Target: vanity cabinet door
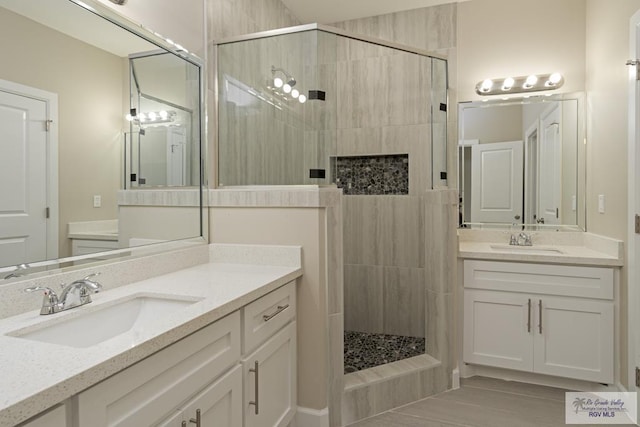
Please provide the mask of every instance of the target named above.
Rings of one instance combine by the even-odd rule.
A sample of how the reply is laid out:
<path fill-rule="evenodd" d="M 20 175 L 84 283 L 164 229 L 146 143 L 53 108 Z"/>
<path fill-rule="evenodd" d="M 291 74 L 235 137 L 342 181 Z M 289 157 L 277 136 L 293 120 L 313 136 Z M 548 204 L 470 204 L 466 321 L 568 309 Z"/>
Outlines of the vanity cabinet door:
<path fill-rule="evenodd" d="M 534 344 L 534 371 L 539 373 L 573 378 L 603 383 L 613 383 L 614 337 L 613 302 L 544 296 L 535 299 L 536 322 Z"/>
<path fill-rule="evenodd" d="M 237 311 L 194 333 L 96 385 L 78 394 L 79 425 L 95 427 L 117 426 L 122 427 L 129 426 L 134 427 L 155 425 L 172 416 L 183 407 L 184 402 L 196 393 L 202 390 L 240 361 L 240 315 Z"/>
<path fill-rule="evenodd" d="M 463 354 L 464 362 L 521 370 L 531 371 L 533 367 L 533 308 L 531 298 L 523 294 L 492 291 L 474 290 L 464 290 L 464 325 Z"/>
<path fill-rule="evenodd" d="M 181 407 L 181 409 L 157 425 L 157 427 L 169 427 L 196 426 L 199 417 L 199 426 L 232 427 L 242 427 L 242 367 L 239 365 L 209 386 Z"/>
<path fill-rule="evenodd" d="M 295 414 L 297 404 L 296 399 L 296 322 L 291 322 L 248 357 L 243 360 L 244 394 L 244 413 L 245 427 L 283 427 L 289 425 Z"/>

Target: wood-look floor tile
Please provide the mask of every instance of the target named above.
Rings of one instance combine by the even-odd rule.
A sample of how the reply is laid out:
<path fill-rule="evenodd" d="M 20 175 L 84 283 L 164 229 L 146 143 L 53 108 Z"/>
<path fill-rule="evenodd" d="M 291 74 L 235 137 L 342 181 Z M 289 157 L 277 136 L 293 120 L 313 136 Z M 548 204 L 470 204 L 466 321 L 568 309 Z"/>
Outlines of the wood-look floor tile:
<path fill-rule="evenodd" d="M 476 376 L 471 378 L 461 379 L 462 387 L 469 387 L 493 390 L 502 392 L 518 394 L 564 402 L 565 400 L 565 393 L 571 390 L 512 381 L 508 381 L 485 377 Z"/>
<path fill-rule="evenodd" d="M 392 412 L 388 412 L 383 414 L 364 420 L 349 425 L 349 427 L 465 427 L 458 424 L 455 424 L 438 421 L 424 419 L 424 418 L 407 415 Z"/>
<path fill-rule="evenodd" d="M 426 420 L 432 420 L 467 426 L 482 427 L 550 427 L 556 424 L 543 422 L 539 419 L 531 419 L 528 415 L 519 412 L 500 409 L 486 405 L 472 404 L 455 400 L 455 397 L 451 399 L 442 399 L 438 397 L 430 398 L 393 410 L 393 412 L 422 418 Z M 477 390 L 473 392 L 480 394 Z"/>
<path fill-rule="evenodd" d="M 441 394 L 437 396 L 437 400 L 449 400 L 470 405 L 474 405 L 492 410 L 512 412 L 525 420 L 531 420 L 536 422 L 545 424 L 552 423 L 560 419 L 564 419 L 565 413 L 565 407 L 563 402 L 509 393 L 500 392 L 484 389 L 476 389 L 469 387 L 462 387 L 462 388 Z"/>

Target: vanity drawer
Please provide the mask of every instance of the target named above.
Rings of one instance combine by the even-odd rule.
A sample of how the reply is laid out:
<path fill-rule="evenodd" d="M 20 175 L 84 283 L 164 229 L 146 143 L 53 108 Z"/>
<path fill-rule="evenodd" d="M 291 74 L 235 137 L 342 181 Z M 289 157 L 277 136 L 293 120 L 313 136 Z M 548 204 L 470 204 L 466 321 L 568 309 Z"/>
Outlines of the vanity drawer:
<path fill-rule="evenodd" d="M 256 348 L 288 323 L 295 318 L 296 312 L 296 295 L 295 280 L 258 299 L 244 307 L 243 312 L 243 354 L 247 354 Z"/>
<path fill-rule="evenodd" d="M 614 268 L 600 267 L 570 266 L 512 262 L 502 262 L 467 260 L 464 263 L 464 287 L 468 288 L 545 294 L 550 295 L 571 296 L 612 300 L 614 296 Z"/>
<path fill-rule="evenodd" d="M 165 417 L 184 403 L 185 399 L 199 391 L 212 382 L 230 367 L 239 362 L 240 356 L 240 313 L 237 311 L 202 329 L 96 385 L 78 395 L 79 425 L 99 427 L 110 426 L 138 426 L 155 425 Z"/>

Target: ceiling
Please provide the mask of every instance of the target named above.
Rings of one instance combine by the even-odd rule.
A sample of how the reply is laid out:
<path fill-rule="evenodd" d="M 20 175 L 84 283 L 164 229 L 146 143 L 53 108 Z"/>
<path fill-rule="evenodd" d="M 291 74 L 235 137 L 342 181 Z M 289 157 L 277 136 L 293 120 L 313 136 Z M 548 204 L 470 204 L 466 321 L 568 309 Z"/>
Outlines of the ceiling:
<path fill-rule="evenodd" d="M 455 3 L 469 0 L 319 0 L 281 0 L 290 11 L 300 20 L 302 24 L 313 23 L 329 24 L 349 20 L 426 7 L 450 3 Z"/>

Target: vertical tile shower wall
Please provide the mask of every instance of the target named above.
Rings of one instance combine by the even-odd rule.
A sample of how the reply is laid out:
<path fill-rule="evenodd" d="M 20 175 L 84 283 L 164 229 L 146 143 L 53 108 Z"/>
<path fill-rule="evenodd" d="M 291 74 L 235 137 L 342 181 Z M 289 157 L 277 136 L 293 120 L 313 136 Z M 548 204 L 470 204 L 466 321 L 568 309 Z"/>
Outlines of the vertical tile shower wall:
<path fill-rule="evenodd" d="M 345 278 L 344 283 L 345 345 L 345 371 L 350 372 L 425 352 L 426 308 L 425 234 L 425 209 L 422 194 L 432 187 L 432 58 L 352 39 L 338 38 L 337 45 L 339 103 L 337 107 L 337 159 L 336 184 L 344 188 Z M 385 176 L 398 172 L 393 185 L 385 186 Z"/>

